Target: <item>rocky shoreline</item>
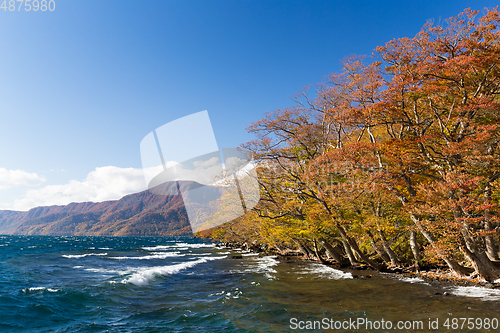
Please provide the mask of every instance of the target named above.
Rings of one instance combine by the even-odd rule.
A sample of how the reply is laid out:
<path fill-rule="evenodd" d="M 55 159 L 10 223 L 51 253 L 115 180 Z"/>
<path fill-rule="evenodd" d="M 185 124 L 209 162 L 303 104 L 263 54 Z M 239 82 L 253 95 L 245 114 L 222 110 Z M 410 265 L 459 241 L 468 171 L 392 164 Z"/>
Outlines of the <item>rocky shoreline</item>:
<path fill-rule="evenodd" d="M 419 278 L 432 285 L 442 287 L 458 286 L 469 287 L 482 287 L 488 289 L 500 289 L 500 281 L 493 283 L 481 281 L 477 278 L 464 278 L 455 276 L 451 272 L 437 268 L 433 268 L 423 269 L 416 271 L 414 267 L 399 267 L 397 268 L 389 268 L 381 272 L 393 274 L 408 278 Z M 227 248 L 233 250 L 240 250 L 247 251 L 264 255 L 274 255 L 278 261 L 285 263 L 289 263 L 312 262 L 326 265 L 339 270 L 343 270 L 347 269 L 352 272 L 360 271 L 360 274 L 352 274 L 354 279 L 367 279 L 372 277 L 371 272 L 378 272 L 366 265 L 360 264 L 356 267 L 350 266 L 343 266 L 333 261 L 324 259 L 322 262 L 316 258 L 308 258 L 298 251 L 284 254 L 272 251 L 267 251 L 262 249 L 257 246 L 249 246 L 246 244 L 218 243 L 217 246 Z M 243 256 L 234 255 L 231 259 L 241 259 Z M 442 296 L 446 296 L 445 292 Z"/>

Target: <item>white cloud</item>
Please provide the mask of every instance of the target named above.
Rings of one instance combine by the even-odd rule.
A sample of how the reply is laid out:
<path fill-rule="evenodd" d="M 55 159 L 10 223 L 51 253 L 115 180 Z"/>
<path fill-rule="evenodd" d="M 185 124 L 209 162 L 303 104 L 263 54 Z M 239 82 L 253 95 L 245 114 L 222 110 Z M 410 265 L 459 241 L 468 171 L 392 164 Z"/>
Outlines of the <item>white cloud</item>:
<path fill-rule="evenodd" d="M 39 189 L 28 190 L 23 198 L 14 201 L 11 209 L 18 210 L 28 210 L 37 206 L 65 205 L 74 202 L 100 202 L 108 200 L 117 200 L 128 194 L 139 192 L 147 189 L 142 169 L 128 168 L 121 168 L 113 166 L 107 166 L 105 167 L 99 167 L 89 173 L 83 181 L 72 180 L 63 185 L 49 185 Z"/>
<path fill-rule="evenodd" d="M 35 173 L 31 173 L 21 170 L 8 170 L 4 168 L 0 168 L 0 190 L 17 187 L 28 186 L 33 186 L 38 185 L 46 181 L 45 178 L 40 176 Z"/>

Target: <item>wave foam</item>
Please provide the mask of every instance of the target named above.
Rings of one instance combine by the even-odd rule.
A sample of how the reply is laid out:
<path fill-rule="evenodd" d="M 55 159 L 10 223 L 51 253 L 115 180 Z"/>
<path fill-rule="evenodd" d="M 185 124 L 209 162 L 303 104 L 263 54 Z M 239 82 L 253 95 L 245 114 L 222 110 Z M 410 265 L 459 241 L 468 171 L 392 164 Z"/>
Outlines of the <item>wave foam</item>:
<path fill-rule="evenodd" d="M 128 268 L 124 270 L 119 270 L 100 268 L 86 268 L 85 271 L 96 272 L 94 273 L 111 274 L 116 274 L 120 276 L 124 275 L 129 274 L 135 271 L 137 269 L 132 268 Z"/>
<path fill-rule="evenodd" d="M 428 284 L 422 278 L 418 277 L 398 277 L 399 280 L 404 282 L 415 283 L 421 283 Z"/>
<path fill-rule="evenodd" d="M 176 246 L 174 245 L 159 245 L 161 246 L 147 247 L 142 247 L 143 250 L 150 251 L 168 250 Z"/>
<path fill-rule="evenodd" d="M 149 251 L 155 251 L 168 250 L 172 248 L 202 248 L 211 247 L 209 248 L 215 247 L 215 244 L 195 243 L 194 244 L 186 243 L 180 242 L 182 243 L 177 243 L 170 245 L 162 245 L 150 247 L 142 247 L 142 249 Z"/>
<path fill-rule="evenodd" d="M 382 272 L 381 274 L 400 281 L 408 283 L 419 283 L 427 285 L 431 285 L 429 283 L 425 282 L 425 280 L 420 277 L 408 277 L 402 276 L 398 274 Z"/>
<path fill-rule="evenodd" d="M 130 260 L 128 259 L 137 260 L 141 260 L 160 259 L 164 259 L 168 257 L 180 257 L 185 255 L 183 254 L 179 254 L 180 252 L 175 251 L 177 252 L 164 252 L 154 253 L 151 255 L 141 256 L 131 257 L 127 256 L 117 257 L 110 257 L 110 259 L 121 260 Z"/>
<path fill-rule="evenodd" d="M 52 293 L 60 291 L 58 290 L 60 289 L 55 289 L 44 287 L 29 287 L 31 288 L 22 289 L 22 292 L 26 293 L 30 292 L 43 291 L 41 292 L 45 291 L 52 292 Z"/>
<path fill-rule="evenodd" d="M 471 297 L 480 298 L 485 301 L 500 301 L 500 290 L 496 289 L 489 289 L 481 287 L 469 286 L 471 287 L 466 287 L 460 286 L 462 287 L 456 287 L 450 290 L 450 293 L 454 295 L 459 296 Z"/>
<path fill-rule="evenodd" d="M 171 275 L 176 274 L 183 270 L 193 267 L 199 264 L 214 260 L 226 258 L 226 256 L 221 257 L 200 258 L 192 261 L 171 265 L 166 266 L 156 267 L 139 268 L 137 272 L 131 275 L 129 278 L 122 280 L 122 284 L 131 283 L 135 285 L 140 286 L 148 285 L 149 281 L 153 280 L 156 276 L 160 276 Z"/>
<path fill-rule="evenodd" d="M 337 280 L 342 279 L 353 279 L 353 278 L 352 274 L 348 272 L 344 272 L 340 270 L 335 269 L 325 265 L 319 264 L 310 264 L 310 266 L 305 269 L 305 273 L 310 274 L 316 274 L 323 278 L 333 279 Z"/>
<path fill-rule="evenodd" d="M 89 256 L 105 256 L 109 253 L 87 253 L 89 254 L 75 255 L 62 255 L 62 257 L 67 258 L 73 259 L 76 258 L 81 258 Z"/>
<path fill-rule="evenodd" d="M 273 267 L 279 264 L 279 261 L 275 260 L 276 256 L 263 256 L 265 257 L 252 258 L 252 260 L 248 262 L 253 266 L 247 267 L 243 271 L 239 270 L 233 270 L 230 272 L 241 273 L 252 273 L 263 274 L 269 279 L 276 279 L 271 273 L 278 273 Z"/>

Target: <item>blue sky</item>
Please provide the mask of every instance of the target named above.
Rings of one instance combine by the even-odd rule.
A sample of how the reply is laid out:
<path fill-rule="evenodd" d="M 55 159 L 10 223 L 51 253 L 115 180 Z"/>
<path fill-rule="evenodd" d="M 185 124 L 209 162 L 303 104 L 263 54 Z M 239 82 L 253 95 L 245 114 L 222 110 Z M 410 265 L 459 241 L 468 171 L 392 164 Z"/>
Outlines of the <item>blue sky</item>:
<path fill-rule="evenodd" d="M 341 59 L 353 54 L 370 54 L 374 48 L 394 38 L 414 36 L 428 19 L 436 21 L 456 15 L 466 8 L 480 9 L 497 5 L 493 1 L 258 1 L 77 0 L 54 0 L 57 8 L 52 12 L 0 11 L 0 209 L 28 209 L 38 205 L 61 204 L 77 201 L 117 199 L 123 195 L 144 189 L 139 145 L 143 137 L 157 127 L 181 117 L 207 109 L 220 147 L 235 147 L 252 138 L 244 128 L 263 117 L 265 112 L 292 105 L 291 96 L 304 86 L 320 82 L 328 74 L 339 71 Z"/>

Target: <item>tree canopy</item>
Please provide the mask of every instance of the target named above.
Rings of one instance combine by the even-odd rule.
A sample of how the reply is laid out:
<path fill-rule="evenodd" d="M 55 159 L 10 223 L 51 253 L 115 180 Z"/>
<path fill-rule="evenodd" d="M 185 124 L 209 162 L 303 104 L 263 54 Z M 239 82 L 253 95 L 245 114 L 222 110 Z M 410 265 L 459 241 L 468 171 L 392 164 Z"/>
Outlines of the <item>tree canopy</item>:
<path fill-rule="evenodd" d="M 298 93 L 294 107 L 271 112 L 248 128 L 256 138 L 242 146 L 252 152 L 258 165 L 261 200 L 258 206 L 242 218 L 214 231 L 211 235 L 222 240 L 236 239 L 256 242 L 281 251 L 285 248 L 298 248 L 306 254 L 321 257 L 321 246 L 331 259 L 341 262 L 349 260 L 352 265 L 363 263 L 375 269 L 405 265 L 446 264 L 454 274 L 461 276 L 473 275 L 490 282 L 500 277 L 498 259 L 500 162 L 499 158 L 500 124 L 500 18 L 498 7 L 481 12 L 468 9 L 438 26 L 428 22 L 415 37 L 395 39 L 377 48 L 372 55 L 345 59 L 341 72 L 328 76 L 313 93 L 309 90 Z"/>

